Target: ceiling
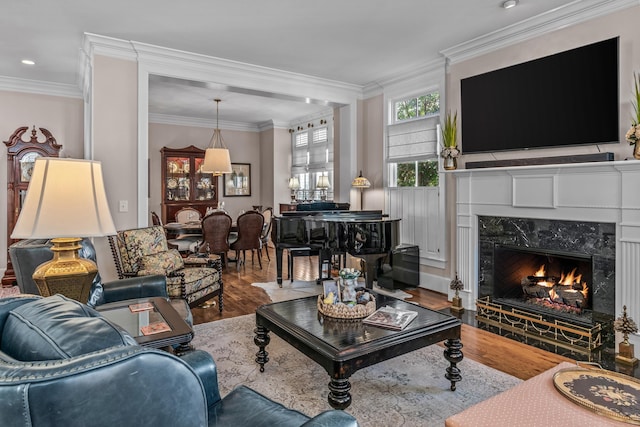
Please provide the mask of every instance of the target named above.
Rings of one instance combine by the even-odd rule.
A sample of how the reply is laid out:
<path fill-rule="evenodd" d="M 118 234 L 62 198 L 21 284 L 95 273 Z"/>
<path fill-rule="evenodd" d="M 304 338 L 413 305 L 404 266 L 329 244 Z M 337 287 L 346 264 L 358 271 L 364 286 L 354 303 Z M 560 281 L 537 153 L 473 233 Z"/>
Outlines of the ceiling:
<path fill-rule="evenodd" d="M 117 0 L 103 1 L 69 0 L 44 1 L 32 0 L 2 0 L 0 14 L 0 76 L 78 86 L 83 33 L 88 33 L 134 41 L 367 87 L 442 57 L 442 50 L 541 15 L 551 18 L 565 8 L 605 3 L 605 0 L 519 0 L 518 6 L 508 9 L 501 8 L 502 0 L 324 0 L 320 2 L 293 0 L 192 0 L 185 2 L 171 0 Z M 215 98 L 221 98 L 220 121 L 259 124 L 267 121 L 284 122 L 314 114 L 328 107 L 263 93 L 247 93 L 241 89 L 175 79 L 156 78 L 150 84 L 150 114 L 209 119 L 215 118 Z M 21 64 L 21 59 L 31 59 L 37 64 L 29 66 Z"/>

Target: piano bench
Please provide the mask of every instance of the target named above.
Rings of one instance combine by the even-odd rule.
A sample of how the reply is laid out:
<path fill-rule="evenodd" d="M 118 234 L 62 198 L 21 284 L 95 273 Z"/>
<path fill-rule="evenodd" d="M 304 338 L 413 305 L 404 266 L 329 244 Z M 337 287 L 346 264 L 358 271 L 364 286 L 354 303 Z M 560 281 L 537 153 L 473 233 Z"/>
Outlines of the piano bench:
<path fill-rule="evenodd" d="M 290 281 L 293 281 L 293 272 L 294 258 L 297 257 L 308 256 L 306 257 L 315 256 L 319 256 L 319 249 L 313 249 L 309 247 L 301 247 L 297 248 L 287 248 L 288 254 L 288 277 Z"/>

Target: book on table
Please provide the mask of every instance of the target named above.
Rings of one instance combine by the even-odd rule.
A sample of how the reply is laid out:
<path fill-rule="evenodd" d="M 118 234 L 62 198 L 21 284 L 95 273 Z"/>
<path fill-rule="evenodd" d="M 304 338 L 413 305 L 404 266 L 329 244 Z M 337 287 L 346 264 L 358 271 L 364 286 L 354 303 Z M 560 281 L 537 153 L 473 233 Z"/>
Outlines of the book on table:
<path fill-rule="evenodd" d="M 363 323 L 375 326 L 397 330 L 402 330 L 419 314 L 415 311 L 398 309 L 388 306 L 382 306 L 373 313 L 364 319 L 363 318 Z"/>

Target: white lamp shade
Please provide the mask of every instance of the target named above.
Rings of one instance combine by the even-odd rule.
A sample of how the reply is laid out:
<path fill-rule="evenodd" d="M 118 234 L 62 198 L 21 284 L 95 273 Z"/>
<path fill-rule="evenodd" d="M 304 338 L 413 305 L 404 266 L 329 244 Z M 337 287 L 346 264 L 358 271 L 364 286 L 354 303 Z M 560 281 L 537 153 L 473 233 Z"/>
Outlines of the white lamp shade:
<path fill-rule="evenodd" d="M 100 162 L 85 160 L 40 157 L 36 159 L 28 190 L 17 222 L 11 235 L 13 239 L 72 237 L 98 237 L 117 234 L 109 209 Z"/>
<path fill-rule="evenodd" d="M 201 171 L 205 173 L 212 173 L 215 175 L 221 175 L 225 173 L 231 173 L 232 171 L 229 150 L 224 148 L 206 148 L 205 155 Z"/>
<path fill-rule="evenodd" d="M 324 176 L 324 175 L 318 178 L 317 184 L 316 186 L 317 188 L 326 189 L 330 187 L 328 176 Z"/>
<path fill-rule="evenodd" d="M 288 188 L 292 190 L 296 190 L 300 188 L 300 183 L 298 178 L 297 177 L 293 177 L 289 179 L 289 183 Z"/>

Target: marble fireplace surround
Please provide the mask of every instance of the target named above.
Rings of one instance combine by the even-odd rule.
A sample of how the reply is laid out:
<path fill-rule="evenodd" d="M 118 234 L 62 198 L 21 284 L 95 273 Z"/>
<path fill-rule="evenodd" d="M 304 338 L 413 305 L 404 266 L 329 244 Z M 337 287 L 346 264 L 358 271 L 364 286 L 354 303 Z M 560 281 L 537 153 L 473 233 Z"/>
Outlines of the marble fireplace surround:
<path fill-rule="evenodd" d="M 478 297 L 479 267 L 479 249 L 478 216 L 485 216 L 611 223 L 615 224 L 615 309 L 616 317 L 622 313 L 622 306 L 627 305 L 628 313 L 635 321 L 640 320 L 640 160 L 553 165 L 545 165 L 459 170 L 454 171 L 457 185 L 456 204 L 456 271 L 466 287 L 460 293 L 465 309 L 475 310 L 475 302 Z M 640 338 L 637 334 L 629 338 L 631 342 L 640 347 Z"/>

